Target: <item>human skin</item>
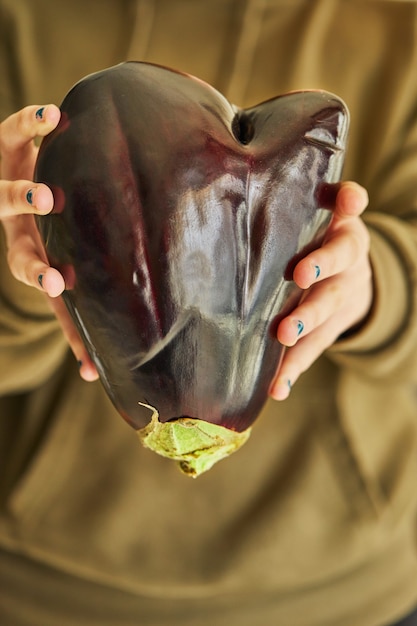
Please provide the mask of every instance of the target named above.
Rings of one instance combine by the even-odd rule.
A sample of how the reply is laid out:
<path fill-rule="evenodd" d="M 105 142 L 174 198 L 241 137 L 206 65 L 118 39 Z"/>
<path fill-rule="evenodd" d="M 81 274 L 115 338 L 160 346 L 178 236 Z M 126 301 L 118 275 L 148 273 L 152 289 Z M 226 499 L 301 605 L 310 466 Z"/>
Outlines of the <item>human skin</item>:
<path fill-rule="evenodd" d="M 339 336 L 360 325 L 370 311 L 373 299 L 373 288 L 372 271 L 369 255 L 370 236 L 361 216 L 368 203 L 368 195 L 365 189 L 354 182 L 346 181 L 338 185 L 333 212 L 333 218 L 322 246 L 305 257 L 295 266 L 293 278 L 304 291 L 300 304 L 278 326 L 277 335 L 279 342 L 291 348 L 286 351 L 281 367 L 270 389 L 270 395 L 277 400 L 283 400 L 288 396 L 292 387 L 302 372 L 306 371 L 319 356 L 336 341 Z M 301 320 L 303 328 L 299 334 Z M 316 277 L 318 267 L 321 273 Z"/>
<path fill-rule="evenodd" d="M 345 181 L 334 187 L 333 218 L 322 246 L 299 261 L 294 270 L 293 279 L 304 292 L 300 303 L 278 326 L 277 339 L 288 348 L 278 373 L 270 388 L 270 396 L 277 400 L 284 400 L 299 376 L 343 333 L 360 324 L 369 312 L 373 297 L 372 271 L 369 256 L 369 234 L 361 216 L 368 203 L 367 191 L 355 182 Z M 61 324 L 69 344 L 80 366 L 80 376 L 89 382 L 99 376 L 68 314 L 60 296 L 65 288 L 64 277 L 54 268 L 50 267 L 35 224 L 34 215 L 45 215 L 53 209 L 53 196 L 48 186 L 32 181 L 37 152 L 34 139 L 48 134 L 57 126 L 61 113 L 55 105 L 39 106 L 35 105 L 24 108 L 0 123 L 0 216 L 6 235 L 10 270 L 16 279 L 45 293 L 54 312 Z"/>

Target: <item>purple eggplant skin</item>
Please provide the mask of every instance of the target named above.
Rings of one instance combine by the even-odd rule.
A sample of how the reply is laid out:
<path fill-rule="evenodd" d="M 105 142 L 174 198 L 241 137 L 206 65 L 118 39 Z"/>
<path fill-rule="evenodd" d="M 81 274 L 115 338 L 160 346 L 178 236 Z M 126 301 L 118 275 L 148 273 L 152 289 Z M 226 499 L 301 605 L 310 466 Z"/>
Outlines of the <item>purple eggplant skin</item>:
<path fill-rule="evenodd" d="M 118 411 L 136 430 L 145 426 L 152 416 L 145 404 L 157 409 L 161 423 L 187 415 L 241 432 L 247 429 L 260 413 L 284 350 L 275 337 L 277 324 L 299 301 L 300 291 L 292 280 L 293 264 L 308 250 L 320 245 L 332 213 L 322 205 L 323 193 L 330 184 L 339 181 L 345 153 L 349 121 L 348 109 L 338 97 L 323 91 L 294 91 L 245 110 L 233 106 L 215 89 L 194 77 L 160 66 L 138 62 L 127 62 L 88 76 L 75 85 L 63 100 L 61 123 L 42 143 L 36 167 L 36 179 L 52 187 L 56 204 L 52 214 L 36 219 L 51 264 L 64 274 L 67 287 L 63 297 L 100 374 L 101 381 Z"/>

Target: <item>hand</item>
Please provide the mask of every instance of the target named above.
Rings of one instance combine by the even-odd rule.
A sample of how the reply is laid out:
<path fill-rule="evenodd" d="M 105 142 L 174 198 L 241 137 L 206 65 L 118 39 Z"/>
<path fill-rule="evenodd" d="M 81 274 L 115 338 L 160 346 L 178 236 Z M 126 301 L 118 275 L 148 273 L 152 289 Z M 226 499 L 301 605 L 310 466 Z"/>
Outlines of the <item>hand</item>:
<path fill-rule="evenodd" d="M 288 346 L 281 365 L 270 389 L 270 396 L 277 400 L 288 398 L 291 388 L 302 372 L 306 371 L 319 356 L 336 341 L 340 335 L 360 324 L 366 317 L 371 307 L 373 296 L 372 270 L 369 258 L 369 233 L 360 216 L 368 204 L 368 196 L 365 189 L 353 182 L 340 183 L 336 198 L 333 217 L 322 246 L 305 257 L 297 264 L 294 270 L 293 279 L 299 287 L 305 290 L 299 305 L 285 318 L 280 322 L 277 331 L 277 338 L 283 345 Z"/>
<path fill-rule="evenodd" d="M 65 288 L 64 278 L 58 271 L 50 266 L 35 223 L 34 214 L 43 215 L 49 213 L 53 207 L 53 196 L 51 191 L 46 185 L 32 182 L 33 173 L 38 150 L 33 139 L 49 134 L 57 125 L 60 118 L 59 108 L 52 104 L 44 107 L 30 106 L 12 115 L 0 124 L 0 219 L 3 225 L 6 237 L 8 252 L 8 261 L 11 272 L 16 279 L 45 293 L 52 309 L 60 322 L 65 335 L 80 366 L 80 374 L 86 380 L 93 380 L 98 377 L 96 369 L 88 354 L 60 296 Z"/>

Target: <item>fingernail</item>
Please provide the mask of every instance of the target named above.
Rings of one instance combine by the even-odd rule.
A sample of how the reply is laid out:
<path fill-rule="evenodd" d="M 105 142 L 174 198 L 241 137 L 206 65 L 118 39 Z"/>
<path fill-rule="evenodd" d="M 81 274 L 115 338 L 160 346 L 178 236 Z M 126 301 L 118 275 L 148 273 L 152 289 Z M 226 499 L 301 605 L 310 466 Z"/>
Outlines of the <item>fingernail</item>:
<path fill-rule="evenodd" d="M 320 271 L 320 266 L 316 265 L 315 266 L 315 277 L 316 279 L 320 276 L 321 270 Z"/>
<path fill-rule="evenodd" d="M 28 204 L 33 205 L 33 199 L 34 191 L 35 190 L 31 189 L 26 193 L 26 199 L 28 203 Z"/>
<path fill-rule="evenodd" d="M 300 336 L 304 329 L 304 325 L 302 321 L 300 320 L 298 320 L 297 325 L 297 336 Z"/>
<path fill-rule="evenodd" d="M 35 116 L 37 120 L 41 120 L 43 119 L 44 111 L 45 107 L 41 107 L 36 111 Z"/>
<path fill-rule="evenodd" d="M 83 363 L 82 364 L 82 360 L 79 360 L 77 361 L 79 369 L 81 368 Z"/>
<path fill-rule="evenodd" d="M 39 274 L 38 279 L 39 286 L 40 285 L 43 289 L 43 274 Z"/>

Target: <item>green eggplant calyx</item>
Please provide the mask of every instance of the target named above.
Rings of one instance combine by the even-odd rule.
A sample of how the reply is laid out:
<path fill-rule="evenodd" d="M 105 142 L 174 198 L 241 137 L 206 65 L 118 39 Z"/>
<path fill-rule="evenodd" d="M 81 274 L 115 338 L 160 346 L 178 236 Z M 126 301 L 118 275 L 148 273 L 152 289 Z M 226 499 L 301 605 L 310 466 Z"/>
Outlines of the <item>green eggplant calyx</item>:
<path fill-rule="evenodd" d="M 152 406 L 142 404 L 153 411 L 151 421 L 143 428 L 136 431 L 144 446 L 163 456 L 177 461 L 180 469 L 183 473 L 194 478 L 207 471 L 216 463 L 236 451 L 246 442 L 250 435 L 251 427 L 242 432 L 237 432 L 222 426 L 194 418 L 183 417 L 163 423 L 159 421 L 157 410 Z"/>

